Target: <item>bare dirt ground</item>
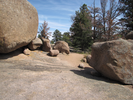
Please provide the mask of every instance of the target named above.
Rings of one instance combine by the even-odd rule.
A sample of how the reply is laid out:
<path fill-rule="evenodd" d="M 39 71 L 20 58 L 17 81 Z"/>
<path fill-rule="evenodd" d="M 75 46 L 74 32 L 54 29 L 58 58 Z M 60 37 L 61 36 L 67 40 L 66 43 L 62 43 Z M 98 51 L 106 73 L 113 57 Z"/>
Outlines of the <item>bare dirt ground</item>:
<path fill-rule="evenodd" d="M 83 63 L 85 67 L 91 67 L 86 63 L 80 61 L 84 58 L 84 54 L 72 53 L 71 53 L 68 55 L 64 53 L 63 54 L 59 54 L 58 56 L 60 59 L 61 60 L 66 61 L 72 65 L 72 67 L 76 67 L 81 63 Z"/>
<path fill-rule="evenodd" d="M 70 55 L 61 54 L 60 53 L 58 57 L 52 57 L 48 56 L 46 52 L 36 51 L 32 51 L 30 55 L 28 56 L 25 55 L 19 52 L 15 52 L 10 54 L 2 55 L 0 55 L 0 100 L 132 100 L 133 96 L 133 92 L 131 88 L 131 85 L 123 85 L 117 82 L 101 77 L 100 77 L 93 76 L 89 73 L 94 70 L 87 64 L 85 64 L 85 69 L 80 69 L 77 67 L 79 64 L 84 55 L 80 54 L 71 53 Z"/>

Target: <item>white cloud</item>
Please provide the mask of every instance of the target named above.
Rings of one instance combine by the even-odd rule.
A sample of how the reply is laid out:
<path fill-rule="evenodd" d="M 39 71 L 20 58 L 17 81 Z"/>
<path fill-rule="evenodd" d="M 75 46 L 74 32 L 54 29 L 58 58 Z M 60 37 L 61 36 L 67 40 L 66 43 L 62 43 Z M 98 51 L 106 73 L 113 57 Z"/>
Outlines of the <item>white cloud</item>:
<path fill-rule="evenodd" d="M 48 21 L 48 24 L 51 29 L 56 30 L 57 29 L 62 32 L 63 31 L 68 31 L 70 27 L 70 25 L 68 24 L 63 24 L 55 22 Z"/>
<path fill-rule="evenodd" d="M 53 16 L 47 15 L 43 14 L 45 15 L 39 14 L 38 17 L 39 15 L 39 19 L 45 20 L 54 19 L 64 19 L 69 20 L 70 18 L 71 17 L 59 16 Z"/>
<path fill-rule="evenodd" d="M 45 15 L 47 16 L 39 14 L 39 23 L 40 25 L 44 23 L 44 20 L 48 23 L 48 27 L 50 27 L 50 31 L 54 31 L 55 29 L 59 29 L 59 30 L 64 32 L 65 31 L 66 32 L 67 30 L 68 32 L 71 25 L 71 23 L 70 18 L 63 17 L 59 16 L 49 16 Z M 63 20 L 68 20 L 66 22 Z M 57 20 L 52 20 L 55 19 Z M 61 21 L 60 22 L 60 20 L 61 20 Z"/>
<path fill-rule="evenodd" d="M 37 0 L 36 2 L 34 1 L 28 0 L 31 1 L 34 6 L 35 6 L 38 11 L 40 10 L 44 11 L 43 10 L 47 11 L 46 10 L 56 11 L 54 10 L 58 11 L 56 10 L 61 11 L 65 11 L 72 12 L 76 10 L 76 9 L 80 7 L 77 5 L 79 5 L 77 0 L 71 1 L 73 0 L 65 0 L 67 1 L 61 0 Z"/>
<path fill-rule="evenodd" d="M 63 8 L 59 10 L 62 10 L 71 12 L 75 12 L 75 10 L 73 9 L 65 8 Z"/>
<path fill-rule="evenodd" d="M 62 32 L 63 31 L 64 32 L 69 31 L 69 29 L 71 25 L 71 23 L 65 23 L 67 24 L 62 23 L 64 24 L 60 23 L 51 21 L 47 21 L 48 25 L 49 28 L 50 26 L 50 32 L 51 32 L 57 29 Z M 39 20 L 40 25 L 45 21 L 43 20 Z"/>
<path fill-rule="evenodd" d="M 66 25 L 55 22 L 48 21 L 49 25 L 53 26 L 66 27 L 68 26 Z"/>

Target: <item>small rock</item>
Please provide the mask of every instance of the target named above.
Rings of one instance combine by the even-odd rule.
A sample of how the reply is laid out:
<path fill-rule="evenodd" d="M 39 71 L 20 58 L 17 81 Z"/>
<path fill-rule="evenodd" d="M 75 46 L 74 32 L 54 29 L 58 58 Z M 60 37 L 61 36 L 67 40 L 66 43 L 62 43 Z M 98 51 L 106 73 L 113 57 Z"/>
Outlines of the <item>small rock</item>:
<path fill-rule="evenodd" d="M 86 62 L 86 58 L 83 58 L 82 61 L 85 62 Z"/>
<path fill-rule="evenodd" d="M 60 53 L 59 52 L 58 50 L 50 50 L 50 52 L 49 52 L 51 56 L 56 56 Z"/>
<path fill-rule="evenodd" d="M 133 31 L 129 32 L 126 36 L 126 39 L 133 39 Z"/>
<path fill-rule="evenodd" d="M 86 62 L 89 63 L 91 59 L 91 55 L 87 55 L 89 56 L 86 56 Z"/>
<path fill-rule="evenodd" d="M 52 49 L 50 44 L 50 40 L 46 39 L 42 37 L 41 36 L 42 43 L 43 41 L 42 50 L 46 52 L 50 52 L 51 48 Z"/>
<path fill-rule="evenodd" d="M 30 51 L 31 52 L 28 48 L 25 48 L 23 52 L 25 55 L 30 55 Z"/>
<path fill-rule="evenodd" d="M 80 68 L 84 68 L 84 64 L 82 63 L 80 63 L 78 67 Z"/>
<path fill-rule="evenodd" d="M 42 43 L 41 39 L 37 38 L 35 38 L 35 39 L 31 41 L 31 42 L 28 46 L 30 50 L 35 50 L 39 48 L 42 44 Z"/>

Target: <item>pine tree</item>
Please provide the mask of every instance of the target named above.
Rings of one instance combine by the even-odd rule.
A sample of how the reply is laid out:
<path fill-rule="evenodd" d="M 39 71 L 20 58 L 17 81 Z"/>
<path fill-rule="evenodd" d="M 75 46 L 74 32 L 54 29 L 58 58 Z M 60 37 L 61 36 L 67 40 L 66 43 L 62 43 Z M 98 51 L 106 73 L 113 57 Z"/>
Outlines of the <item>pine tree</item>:
<path fill-rule="evenodd" d="M 130 29 L 128 30 L 133 30 L 133 0 L 119 0 L 120 2 L 120 11 L 124 14 L 124 18 L 120 19 L 125 22 L 127 27 Z"/>
<path fill-rule="evenodd" d="M 70 45 L 71 45 L 70 34 L 70 32 L 64 32 L 62 36 L 62 41 L 64 41 L 68 43 Z"/>
<path fill-rule="evenodd" d="M 70 30 L 72 33 L 72 37 L 73 41 L 72 42 L 74 47 L 76 47 L 80 48 L 84 51 L 89 48 L 90 45 L 91 47 L 92 41 L 92 36 L 91 27 L 92 29 L 91 20 L 91 16 L 86 4 L 83 4 L 80 9 L 80 10 L 75 12 L 76 16 L 72 17 L 73 23 L 70 29 Z"/>
<path fill-rule="evenodd" d="M 57 29 L 56 29 L 53 34 L 53 40 L 54 42 L 61 41 L 62 40 L 62 36 L 60 31 Z"/>

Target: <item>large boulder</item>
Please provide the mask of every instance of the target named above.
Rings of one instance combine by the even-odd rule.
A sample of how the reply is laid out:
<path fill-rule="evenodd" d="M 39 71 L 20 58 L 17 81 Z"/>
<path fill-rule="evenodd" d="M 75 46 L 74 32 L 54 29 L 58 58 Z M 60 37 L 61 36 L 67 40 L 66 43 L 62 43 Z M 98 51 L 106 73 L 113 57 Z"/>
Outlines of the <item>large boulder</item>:
<path fill-rule="evenodd" d="M 7 53 L 15 50 L 19 48 L 29 44 L 36 36 L 38 28 L 38 14 L 36 9 L 26 0 L 0 0 L 0 53 Z"/>
<path fill-rule="evenodd" d="M 69 54 L 69 48 L 68 43 L 67 43 L 64 41 L 57 41 L 54 46 L 55 51 L 56 50 L 60 50 L 58 51 L 62 53 L 65 52 L 67 54 Z"/>
<path fill-rule="evenodd" d="M 28 45 L 29 49 L 34 50 L 35 50 L 41 47 L 42 43 L 43 44 L 40 38 L 34 38 L 36 39 L 32 40 L 30 44 Z"/>
<path fill-rule="evenodd" d="M 46 39 L 42 37 L 41 36 L 42 43 L 43 41 L 42 50 L 46 52 L 50 52 L 51 48 L 52 49 L 50 44 L 50 40 Z"/>
<path fill-rule="evenodd" d="M 111 79 L 119 81 L 125 84 L 133 84 L 133 40 L 129 40 L 118 39 L 120 40 L 116 40 L 105 42 L 98 42 L 93 44 L 92 47 L 92 55 L 91 59 L 89 63 L 94 69 L 102 74 L 102 75 Z"/>
<path fill-rule="evenodd" d="M 126 39 L 133 39 L 133 31 L 129 32 L 126 36 Z"/>
<path fill-rule="evenodd" d="M 23 53 L 26 55 L 30 55 L 31 51 L 27 48 L 24 48 Z"/>

